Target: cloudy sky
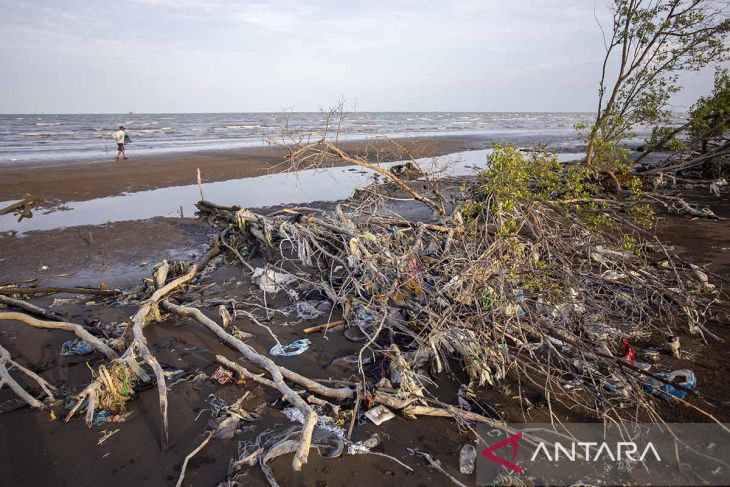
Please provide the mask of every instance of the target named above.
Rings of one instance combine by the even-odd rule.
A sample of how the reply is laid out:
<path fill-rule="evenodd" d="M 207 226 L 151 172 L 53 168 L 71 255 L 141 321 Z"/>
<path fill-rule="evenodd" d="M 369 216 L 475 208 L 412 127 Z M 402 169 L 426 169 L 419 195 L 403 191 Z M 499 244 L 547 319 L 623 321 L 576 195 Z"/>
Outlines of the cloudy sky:
<path fill-rule="evenodd" d="M 0 0 L 0 113 L 237 112 L 250 111 L 315 110 L 344 99 L 350 109 L 368 111 L 593 111 L 603 46 L 600 31 L 593 17 L 606 18 L 606 0 L 464 0 L 455 1 L 397 0 L 314 0 L 233 1 L 215 0 L 121 0 L 106 2 L 91 0 Z M 681 108 L 711 87 L 711 72 L 687 76 L 687 90 L 674 101 Z"/>

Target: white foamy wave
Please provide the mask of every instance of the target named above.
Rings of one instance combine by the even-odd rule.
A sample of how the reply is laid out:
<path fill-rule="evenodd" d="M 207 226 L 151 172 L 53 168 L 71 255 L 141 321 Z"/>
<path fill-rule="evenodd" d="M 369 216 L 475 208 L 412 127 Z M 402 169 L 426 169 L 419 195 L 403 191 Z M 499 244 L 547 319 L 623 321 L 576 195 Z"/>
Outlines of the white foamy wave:
<path fill-rule="evenodd" d="M 135 133 L 133 132 L 140 133 L 160 133 L 172 130 L 171 127 L 165 127 L 161 128 L 157 128 L 141 129 L 136 129 L 130 132 Z"/>
<path fill-rule="evenodd" d="M 258 125 L 227 125 L 222 128 L 222 129 L 233 130 L 243 130 L 259 128 L 262 126 Z"/>
<path fill-rule="evenodd" d="M 66 132 L 20 132 L 20 135 L 30 137 L 49 137 L 69 135 L 74 135 L 74 132 L 64 131 Z"/>
<path fill-rule="evenodd" d="M 35 125 L 38 126 L 55 126 L 62 125 L 62 123 L 60 122 L 36 122 Z"/>

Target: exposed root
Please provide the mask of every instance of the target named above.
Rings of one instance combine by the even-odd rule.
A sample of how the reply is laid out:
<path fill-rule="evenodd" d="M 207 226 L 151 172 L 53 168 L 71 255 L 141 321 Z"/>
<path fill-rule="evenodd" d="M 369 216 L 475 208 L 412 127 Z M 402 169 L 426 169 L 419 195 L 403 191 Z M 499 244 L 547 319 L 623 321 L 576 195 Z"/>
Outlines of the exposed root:
<path fill-rule="evenodd" d="M 119 293 L 119 290 L 114 290 L 97 288 L 75 287 L 65 288 L 67 287 L 35 287 L 23 288 L 11 286 L 4 287 L 0 287 L 0 294 L 7 295 L 16 295 L 35 296 L 55 294 L 80 294 L 102 296 L 112 296 Z"/>
<path fill-rule="evenodd" d="M 54 321 L 65 321 L 65 318 L 57 314 L 45 309 L 23 300 L 12 298 L 12 297 L 0 294 L 0 303 L 12 307 L 28 312 L 39 317 Z"/>
<path fill-rule="evenodd" d="M 16 369 L 37 383 L 47 396 L 48 400 L 52 402 L 55 401 L 53 393 L 54 387 L 37 374 L 22 366 L 13 360 L 8 350 L 0 345 L 0 389 L 5 383 L 17 395 L 31 407 L 41 409 L 45 408 L 45 404 L 34 397 L 30 394 L 10 375 L 9 370 Z"/>
<path fill-rule="evenodd" d="M 43 321 L 24 313 L 14 312 L 0 312 L 0 320 L 9 320 L 22 322 L 36 328 L 61 330 L 73 332 L 79 338 L 89 343 L 96 349 L 105 355 L 108 359 L 112 360 L 118 357 L 117 353 L 99 339 L 85 330 L 82 326 L 72 323 L 56 321 Z"/>
<path fill-rule="evenodd" d="M 300 441 L 292 462 L 292 468 L 296 471 L 300 471 L 302 467 L 307 461 L 313 430 L 317 420 L 317 416 L 312 407 L 285 383 L 282 371 L 272 360 L 258 353 L 251 347 L 228 333 L 219 325 L 196 309 L 187 307 L 178 306 L 168 302 L 163 302 L 163 308 L 180 316 L 189 317 L 194 317 L 197 321 L 205 326 L 227 345 L 241 353 L 245 360 L 267 371 L 271 377 L 270 386 L 275 388 L 282 394 L 283 398 L 300 410 L 305 419 Z"/>

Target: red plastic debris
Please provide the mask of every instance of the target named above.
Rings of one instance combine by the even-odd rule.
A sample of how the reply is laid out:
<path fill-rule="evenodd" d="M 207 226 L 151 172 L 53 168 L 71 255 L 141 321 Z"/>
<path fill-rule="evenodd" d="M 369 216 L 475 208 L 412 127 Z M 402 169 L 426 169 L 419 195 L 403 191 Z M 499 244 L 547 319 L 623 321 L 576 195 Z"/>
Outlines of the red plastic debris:
<path fill-rule="evenodd" d="M 635 359 L 635 352 L 627 338 L 621 338 L 621 342 L 624 346 L 624 353 L 623 360 L 633 366 Z"/>

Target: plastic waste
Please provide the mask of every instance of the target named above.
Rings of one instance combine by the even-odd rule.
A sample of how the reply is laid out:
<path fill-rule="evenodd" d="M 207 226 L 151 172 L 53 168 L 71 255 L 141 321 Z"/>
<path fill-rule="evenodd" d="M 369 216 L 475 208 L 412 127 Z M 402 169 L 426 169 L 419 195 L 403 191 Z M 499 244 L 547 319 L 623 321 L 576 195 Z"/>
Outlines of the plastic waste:
<path fill-rule="evenodd" d="M 350 355 L 336 358 L 331 361 L 330 366 L 352 367 L 358 365 L 359 361 L 358 355 Z M 363 364 L 369 364 L 373 363 L 372 357 L 365 356 L 361 358 Z"/>
<path fill-rule="evenodd" d="M 625 386 L 618 385 L 610 382 L 603 382 L 602 385 L 604 390 L 613 394 L 620 395 L 626 395 L 626 391 Z"/>
<path fill-rule="evenodd" d="M 212 375 L 211 378 L 216 381 L 220 384 L 223 385 L 231 381 L 234 375 L 232 371 L 226 369 L 221 366 L 220 365 Z"/>
<path fill-rule="evenodd" d="M 627 338 L 622 338 L 621 341 L 624 347 L 624 351 L 623 360 L 633 366 L 635 361 L 635 352 Z"/>
<path fill-rule="evenodd" d="M 300 320 L 308 320 L 315 319 L 325 313 L 319 309 L 321 306 L 329 312 L 328 306 L 329 302 L 325 301 L 309 301 L 305 300 L 303 301 L 299 301 L 283 310 L 286 314 L 296 313 Z"/>
<path fill-rule="evenodd" d="M 474 471 L 476 456 L 476 448 L 470 444 L 466 444 L 461 447 L 459 459 L 460 465 L 460 472 L 463 474 L 470 474 Z"/>
<path fill-rule="evenodd" d="M 228 416 L 221 421 L 217 426 L 213 435 L 214 438 L 223 439 L 230 439 L 234 437 L 240 423 L 240 418 L 233 416 Z"/>
<path fill-rule="evenodd" d="M 252 276 L 251 281 L 259 286 L 260 289 L 268 293 L 276 294 L 277 293 L 293 282 L 297 280 L 292 274 L 280 273 L 270 269 L 256 268 Z"/>
<path fill-rule="evenodd" d="M 696 376 L 690 369 L 680 369 L 669 373 L 660 373 L 655 375 L 667 382 L 666 384 L 654 379 L 649 379 L 644 387 L 645 391 L 663 398 L 667 400 L 671 400 L 673 396 L 682 399 L 686 396 L 687 392 L 696 389 Z"/>
<path fill-rule="evenodd" d="M 357 326 L 353 326 L 346 329 L 344 333 L 345 337 L 349 340 L 355 342 L 361 342 L 367 340 L 368 338 Z"/>
<path fill-rule="evenodd" d="M 308 339 L 301 339 L 295 341 L 288 345 L 280 345 L 278 344 L 271 348 L 270 355 L 279 356 L 292 356 L 301 354 L 308 350 L 311 345 L 311 341 Z"/>
<path fill-rule="evenodd" d="M 86 341 L 79 339 L 73 339 L 75 340 L 70 340 L 63 343 L 60 354 L 64 356 L 77 355 L 86 355 L 91 353 L 94 351 L 94 347 Z"/>
<path fill-rule="evenodd" d="M 371 313 L 364 307 L 359 306 L 354 309 L 354 320 L 365 326 L 370 326 L 375 320 L 375 316 Z"/>
<path fill-rule="evenodd" d="M 380 436 L 375 432 L 371 437 L 366 440 L 359 441 L 355 443 L 349 445 L 347 450 L 348 454 L 354 454 L 367 453 L 380 444 Z"/>
<path fill-rule="evenodd" d="M 659 361 L 660 357 L 660 352 L 657 350 L 645 350 L 642 352 L 642 356 L 647 360 L 655 363 Z"/>
<path fill-rule="evenodd" d="M 94 426 L 99 426 L 109 421 L 111 417 L 111 412 L 108 410 L 97 410 L 94 415 L 93 422 Z"/>
<path fill-rule="evenodd" d="M 458 403 L 464 410 L 468 411 L 472 411 L 473 409 L 472 403 L 467 399 L 467 393 L 466 395 L 467 387 L 465 384 L 461 384 L 457 394 Z"/>
<path fill-rule="evenodd" d="M 392 413 L 386 406 L 380 405 L 371 409 L 364 413 L 365 416 L 376 425 L 379 425 L 395 417 L 394 413 Z"/>

